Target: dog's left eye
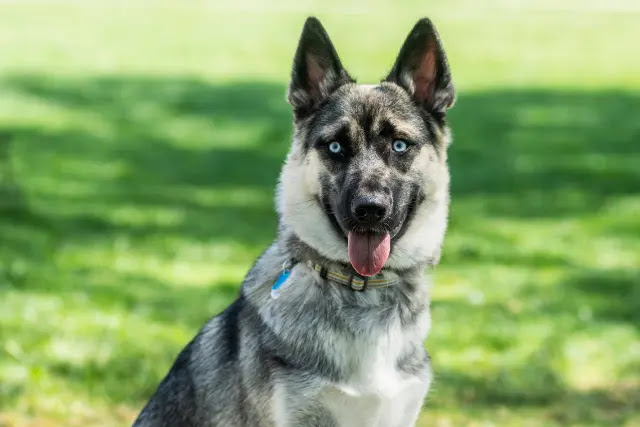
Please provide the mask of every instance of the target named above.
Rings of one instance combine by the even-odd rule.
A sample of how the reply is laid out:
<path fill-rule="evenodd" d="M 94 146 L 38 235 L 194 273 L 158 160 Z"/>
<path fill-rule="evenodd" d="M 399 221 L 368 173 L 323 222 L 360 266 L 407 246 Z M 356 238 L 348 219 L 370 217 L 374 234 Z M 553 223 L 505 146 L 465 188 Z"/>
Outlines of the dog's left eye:
<path fill-rule="evenodd" d="M 336 141 L 332 141 L 329 145 L 328 147 L 330 152 L 335 153 L 333 154 L 338 154 L 342 151 L 342 147 L 340 143 Z"/>
<path fill-rule="evenodd" d="M 408 149 L 408 145 L 406 141 L 402 140 L 394 140 L 392 146 L 393 150 L 398 153 L 402 153 L 406 151 Z"/>

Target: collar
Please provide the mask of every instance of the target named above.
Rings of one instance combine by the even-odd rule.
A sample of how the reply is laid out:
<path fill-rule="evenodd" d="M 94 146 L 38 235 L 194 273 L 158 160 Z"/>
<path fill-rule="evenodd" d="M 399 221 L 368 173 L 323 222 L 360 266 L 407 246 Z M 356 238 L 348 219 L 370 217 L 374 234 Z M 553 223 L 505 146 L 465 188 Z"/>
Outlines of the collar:
<path fill-rule="evenodd" d="M 314 263 L 313 267 L 320 275 L 323 279 L 327 279 L 340 284 L 346 286 L 355 291 L 364 291 L 367 289 L 384 288 L 389 287 L 399 282 L 398 278 L 386 278 L 384 273 L 380 273 L 374 276 L 368 277 L 364 277 L 357 275 L 346 275 L 338 271 L 330 270 L 319 264 Z"/>

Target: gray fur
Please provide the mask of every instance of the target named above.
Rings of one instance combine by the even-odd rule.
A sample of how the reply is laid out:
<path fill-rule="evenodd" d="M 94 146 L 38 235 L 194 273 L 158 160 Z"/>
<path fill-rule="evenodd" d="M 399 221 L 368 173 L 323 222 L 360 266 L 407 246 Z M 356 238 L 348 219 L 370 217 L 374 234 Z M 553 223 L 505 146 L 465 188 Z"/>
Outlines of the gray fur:
<path fill-rule="evenodd" d="M 238 299 L 222 313 L 212 318 L 186 347 L 135 422 L 134 426 L 315 426 L 324 427 L 353 426 L 406 427 L 414 424 L 432 376 L 423 343 L 429 328 L 429 283 L 423 275 L 424 268 L 438 261 L 448 206 L 448 175 L 445 152 L 449 140 L 442 106 L 452 104 L 453 88 L 439 39 L 429 20 L 420 21 L 410 35 L 387 81 L 373 87 L 356 85 L 343 68 L 322 26 L 312 17 L 306 23 L 295 60 L 289 97 L 294 111 L 296 134 L 278 186 L 279 231 L 277 239 L 260 257 L 245 278 Z M 366 228 L 367 233 L 385 229 L 392 236 L 391 255 L 383 273 L 400 281 L 392 287 L 358 292 L 322 278 L 313 268 L 314 262 L 348 275 L 355 274 L 346 255 L 346 232 Z M 363 225 L 350 216 L 349 204 L 356 198 L 381 194 L 387 216 L 378 223 Z M 406 85 L 407 75 L 419 80 L 413 69 L 420 59 L 402 55 L 435 55 L 437 69 L 429 70 L 432 81 L 417 91 Z M 286 261 L 295 263 L 278 299 L 271 298 L 270 290 Z M 338 139 L 350 150 L 348 159 L 328 156 L 325 143 Z M 411 150 L 401 156 L 389 151 L 389 142 L 401 137 L 413 143 Z M 416 37 L 426 37 L 423 50 L 416 46 Z"/>

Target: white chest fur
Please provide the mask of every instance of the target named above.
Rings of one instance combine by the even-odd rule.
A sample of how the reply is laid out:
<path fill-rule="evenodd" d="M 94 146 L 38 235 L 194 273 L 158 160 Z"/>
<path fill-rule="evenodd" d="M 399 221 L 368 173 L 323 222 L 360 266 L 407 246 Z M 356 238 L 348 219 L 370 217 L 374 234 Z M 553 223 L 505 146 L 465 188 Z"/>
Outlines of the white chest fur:
<path fill-rule="evenodd" d="M 415 342 L 415 338 L 423 338 L 428 327 L 428 317 L 413 328 L 401 329 L 398 322 L 393 324 L 387 332 L 372 342 L 355 342 L 350 350 L 354 356 L 352 363 L 357 363 L 354 375 L 345 382 L 329 384 L 320 392 L 319 400 L 330 411 L 340 427 L 408 427 L 414 424 L 431 380 L 430 372 L 424 372 L 420 375 L 411 374 L 398 369 L 398 359 L 408 343 Z"/>
<path fill-rule="evenodd" d="M 322 394 L 321 401 L 329 410 L 340 427 L 409 427 L 414 425 L 430 382 L 414 377 L 398 381 L 394 384 L 396 393 L 375 394 L 361 393 L 350 387 L 341 385 L 329 386 Z"/>

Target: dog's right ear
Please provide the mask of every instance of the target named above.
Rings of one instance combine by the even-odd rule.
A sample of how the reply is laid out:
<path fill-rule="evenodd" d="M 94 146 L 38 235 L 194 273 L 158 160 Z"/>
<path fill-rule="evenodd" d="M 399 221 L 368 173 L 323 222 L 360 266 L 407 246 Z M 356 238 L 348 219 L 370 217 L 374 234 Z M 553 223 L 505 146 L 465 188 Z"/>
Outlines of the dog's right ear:
<path fill-rule="evenodd" d="M 354 81 L 343 67 L 327 33 L 317 18 L 311 16 L 306 20 L 295 55 L 287 99 L 293 108 L 295 117 L 300 118 L 308 116 L 320 102 L 341 85 Z"/>

